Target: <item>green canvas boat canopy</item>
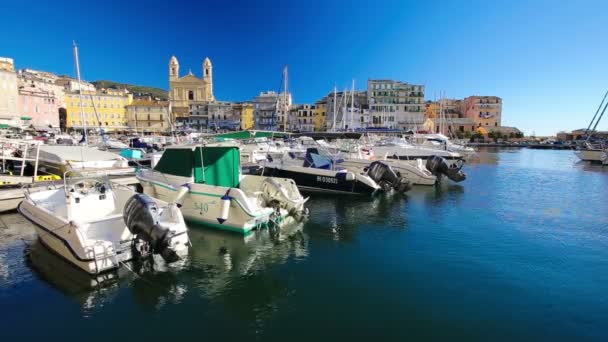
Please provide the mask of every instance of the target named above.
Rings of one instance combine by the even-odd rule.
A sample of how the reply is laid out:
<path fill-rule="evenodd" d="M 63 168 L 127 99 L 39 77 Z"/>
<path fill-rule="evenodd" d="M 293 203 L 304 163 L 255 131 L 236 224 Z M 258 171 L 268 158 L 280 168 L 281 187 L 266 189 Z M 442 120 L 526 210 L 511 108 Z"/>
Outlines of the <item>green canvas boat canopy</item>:
<path fill-rule="evenodd" d="M 162 173 L 184 177 L 194 177 L 195 183 L 202 183 L 215 186 L 230 187 L 238 188 L 240 180 L 240 152 L 238 147 L 231 146 L 227 147 L 210 147 L 193 146 L 185 148 L 167 148 L 154 170 Z"/>

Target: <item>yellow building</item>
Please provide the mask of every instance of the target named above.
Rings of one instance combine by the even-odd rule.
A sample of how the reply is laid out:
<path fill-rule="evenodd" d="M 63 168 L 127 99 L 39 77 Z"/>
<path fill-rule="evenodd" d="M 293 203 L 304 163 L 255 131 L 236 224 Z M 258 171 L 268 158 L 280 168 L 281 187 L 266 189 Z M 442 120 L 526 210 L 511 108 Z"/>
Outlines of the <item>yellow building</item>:
<path fill-rule="evenodd" d="M 163 102 L 147 100 L 137 100 L 126 106 L 127 119 L 129 128 L 135 129 L 136 131 L 153 132 L 161 132 L 170 130 L 170 126 L 168 122 L 168 102 Z"/>
<path fill-rule="evenodd" d="M 327 103 L 324 101 L 320 101 L 316 102 L 315 107 L 313 112 L 314 118 L 313 116 L 314 124 L 314 131 L 325 131 L 327 128 Z"/>
<path fill-rule="evenodd" d="M 82 94 L 66 91 L 65 95 L 66 113 L 66 128 L 74 130 L 82 130 L 84 125 L 92 129 L 101 127 L 106 130 L 123 129 L 127 129 L 128 119 L 126 113 L 126 106 L 130 105 L 133 101 L 133 96 L 126 90 L 103 89 L 94 91 L 83 91 Z"/>
<path fill-rule="evenodd" d="M 242 104 L 241 105 L 241 129 L 244 130 L 249 130 L 254 128 L 254 111 L 253 104 L 249 103 L 244 103 Z"/>

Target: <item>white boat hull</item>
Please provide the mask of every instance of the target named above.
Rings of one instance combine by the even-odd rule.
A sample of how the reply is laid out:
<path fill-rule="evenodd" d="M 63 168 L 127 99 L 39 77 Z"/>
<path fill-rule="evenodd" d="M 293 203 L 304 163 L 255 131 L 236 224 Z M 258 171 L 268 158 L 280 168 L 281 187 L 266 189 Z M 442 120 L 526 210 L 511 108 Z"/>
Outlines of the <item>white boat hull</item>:
<path fill-rule="evenodd" d="M 145 193 L 161 200 L 169 202 L 176 199 L 181 184 L 188 184 L 189 190 L 180 201 L 182 214 L 187 221 L 208 226 L 213 228 L 247 234 L 252 230 L 273 223 L 284 223 L 287 218 L 288 212 L 281 208 L 278 217 L 274 209 L 267 207 L 261 207 L 257 205 L 258 199 L 249 197 L 241 189 L 216 186 L 194 183 L 192 178 L 161 174 L 150 170 L 144 170 L 137 175 Z M 222 219 L 222 197 L 227 194 L 231 198 L 227 218 Z M 257 176 L 244 176 L 248 178 Z"/>
<path fill-rule="evenodd" d="M 418 162 L 414 163 L 410 163 L 409 161 L 383 160 L 386 163 L 396 172 L 398 172 L 413 185 L 435 185 L 438 178 L 431 174 L 428 170 L 419 168 Z M 342 162 L 339 165 L 348 169 L 354 172 L 361 172 L 371 164 L 374 160 L 358 159 L 347 159 Z"/>
<path fill-rule="evenodd" d="M 418 163 L 417 160 L 420 159 L 424 162 L 431 156 L 439 156 L 445 159 L 448 166 L 456 165 L 457 166 L 465 159 L 458 153 L 442 150 L 437 150 L 425 148 L 409 147 L 378 146 L 377 146 L 373 147 L 374 156 L 379 159 L 383 159 L 398 160 L 401 162 L 407 162 L 414 166 Z"/>
<path fill-rule="evenodd" d="M 102 243 L 92 248 L 84 242 L 81 234 L 78 234 L 79 227 L 63 220 L 59 219 L 50 213 L 41 211 L 28 201 L 22 201 L 17 210 L 25 217 L 34 224 L 35 229 L 40 240 L 47 248 L 64 259 L 86 272 L 93 275 L 113 270 L 119 267 L 120 263 L 131 260 L 133 256 L 130 249 L 122 250 L 120 254 L 115 253 L 114 247 L 107 243 Z M 132 241 L 133 237 L 131 236 L 125 243 L 130 245 Z"/>
<path fill-rule="evenodd" d="M 580 159 L 583 161 L 592 162 L 602 163 L 606 163 L 608 160 L 608 152 L 604 150 L 594 149 L 593 150 L 589 149 L 585 149 L 583 150 L 579 150 L 575 151 L 575 155 Z"/>

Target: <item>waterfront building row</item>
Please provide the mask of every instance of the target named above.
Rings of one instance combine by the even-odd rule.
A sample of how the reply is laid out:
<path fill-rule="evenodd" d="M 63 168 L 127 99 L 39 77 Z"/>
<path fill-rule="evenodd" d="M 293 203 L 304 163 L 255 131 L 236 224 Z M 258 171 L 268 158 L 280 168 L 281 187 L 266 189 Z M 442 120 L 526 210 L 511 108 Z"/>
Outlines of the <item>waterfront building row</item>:
<path fill-rule="evenodd" d="M 425 86 L 387 79 L 371 79 L 367 81 L 367 90 L 331 91 L 314 103 L 293 104 L 292 93 L 265 91 L 247 102 L 220 101 L 215 98 L 213 91 L 213 65 L 208 57 L 202 61 L 202 77 L 195 76 L 191 70 L 184 76 L 180 76 L 180 64 L 176 57 L 171 56 L 168 67 L 169 83 L 168 101 L 160 101 L 153 99 L 138 99 L 126 89 L 98 89 L 91 83 L 58 76 L 51 73 L 27 69 L 15 71 L 13 60 L 9 58 L 0 58 L 0 107 L 0 124 L 31 125 L 38 129 L 52 128 L 66 130 L 81 130 L 85 127 L 95 128 L 100 127 L 109 131 L 135 128 L 153 131 L 163 131 L 173 129 L 191 129 L 195 130 L 222 129 L 232 130 L 247 129 L 302 131 L 351 130 L 378 127 L 401 129 L 418 129 L 425 128 L 444 133 L 452 131 L 472 131 L 480 127 L 501 127 L 502 99 L 495 96 L 471 96 L 461 100 L 444 100 L 439 107 L 439 102 L 425 101 Z M 443 110 L 442 115 L 437 115 L 440 106 Z"/>

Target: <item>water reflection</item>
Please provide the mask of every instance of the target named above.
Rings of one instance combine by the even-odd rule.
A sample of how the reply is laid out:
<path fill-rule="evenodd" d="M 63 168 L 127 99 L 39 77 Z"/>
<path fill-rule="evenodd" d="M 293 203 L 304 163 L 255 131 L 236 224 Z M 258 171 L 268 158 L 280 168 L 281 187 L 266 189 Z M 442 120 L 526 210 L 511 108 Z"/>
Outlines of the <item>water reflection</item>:
<path fill-rule="evenodd" d="M 26 251 L 26 263 L 32 270 L 34 275 L 73 300 L 77 302 L 86 310 L 91 309 L 103 302 L 106 295 L 114 293 L 118 286 L 118 282 L 119 276 L 125 277 L 129 274 L 124 272 L 116 273 L 109 273 L 95 277 L 92 277 L 68 263 L 50 251 L 37 239 Z"/>
<path fill-rule="evenodd" d="M 268 229 L 257 231 L 246 237 L 236 234 L 192 226 L 189 233 L 193 245 L 187 259 L 168 265 L 159 257 L 126 264 L 117 271 L 93 277 L 76 268 L 50 251 L 37 240 L 26 249 L 26 262 L 34 275 L 80 305 L 85 316 L 92 315 L 105 304 L 116 301 L 119 295 L 130 295 L 138 306 L 146 311 L 156 311 L 168 304 L 179 304 L 189 293 L 225 304 L 226 309 L 240 315 L 249 317 L 269 313 L 276 300 L 288 294 L 288 285 L 270 272 L 274 267 L 282 265 L 290 259 L 301 260 L 308 257 L 308 239 L 300 224 L 280 229 Z"/>
<path fill-rule="evenodd" d="M 441 209 L 440 203 L 449 202 L 458 203 L 463 197 L 465 193 L 465 186 L 453 183 L 445 179 L 443 182 L 432 187 L 417 187 L 412 190 L 412 195 L 417 194 L 423 194 L 425 202 L 431 210 L 433 208 Z"/>
<path fill-rule="evenodd" d="M 0 222 L 0 287 L 14 285 L 22 280 L 18 265 L 23 248 L 25 246 L 36 239 L 35 231 L 21 215 L 12 213 L 2 215 Z"/>
<path fill-rule="evenodd" d="M 249 275 L 263 270 L 269 266 L 283 263 L 292 255 L 297 259 L 307 258 L 308 252 L 308 240 L 302 229 L 302 223 L 296 225 L 292 225 L 279 229 L 264 229 L 253 232 L 247 236 L 195 226 L 191 227 L 190 234 L 193 247 L 190 253 L 191 261 L 194 268 L 203 269 L 218 276 L 222 274 L 231 275 Z"/>
<path fill-rule="evenodd" d="M 604 165 L 597 163 L 591 163 L 578 160 L 577 160 L 575 161 L 574 162 L 574 167 L 581 170 L 586 171 L 593 172 L 604 173 L 608 174 L 608 165 Z"/>
<path fill-rule="evenodd" d="M 116 271 L 104 273 L 100 275 L 92 276 L 77 268 L 49 250 L 37 240 L 26 250 L 26 263 L 32 270 L 34 275 L 81 305 L 85 316 L 92 314 L 96 308 L 113 301 L 121 289 L 130 288 L 136 302 L 143 308 L 149 310 L 157 309 L 165 303 L 177 303 L 188 289 L 178 284 L 177 273 L 183 270 L 188 260 L 169 265 L 165 264 L 161 257 L 157 256 L 136 262 L 126 263 Z"/>
<path fill-rule="evenodd" d="M 190 252 L 192 266 L 189 272 L 193 273 L 192 278 L 200 294 L 214 302 L 221 304 L 225 310 L 249 323 L 262 322 L 278 309 L 279 301 L 289 295 L 288 282 L 276 270 L 293 258 L 296 262 L 308 258 L 308 236 L 302 231 L 303 223 L 278 229 L 268 229 L 256 231 L 245 237 L 232 233 L 208 229 L 201 227 L 192 227 L 190 234 L 193 246 Z"/>
<path fill-rule="evenodd" d="M 306 225 L 306 231 L 312 236 L 346 242 L 354 240 L 361 226 L 383 228 L 387 226 L 394 227 L 407 228 L 407 221 L 405 207 L 408 199 L 407 195 L 397 194 L 380 194 L 372 197 L 363 196 L 340 198 L 315 196 L 308 202 L 312 217 Z"/>

